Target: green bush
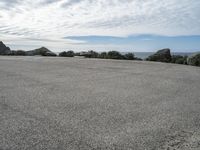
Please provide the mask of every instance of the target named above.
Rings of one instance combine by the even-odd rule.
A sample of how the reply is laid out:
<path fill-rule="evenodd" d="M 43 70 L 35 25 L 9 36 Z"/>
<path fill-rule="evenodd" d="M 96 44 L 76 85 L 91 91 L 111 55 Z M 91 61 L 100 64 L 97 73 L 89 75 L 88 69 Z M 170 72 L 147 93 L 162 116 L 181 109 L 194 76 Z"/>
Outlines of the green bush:
<path fill-rule="evenodd" d="M 128 53 L 124 55 L 124 59 L 131 60 L 135 60 L 135 56 L 134 53 Z"/>
<path fill-rule="evenodd" d="M 58 56 L 63 57 L 74 57 L 74 55 L 75 55 L 73 51 L 66 51 L 68 52 L 65 51 L 58 54 L 60 55 Z"/>
<path fill-rule="evenodd" d="M 74 56 L 80 56 L 80 52 L 76 52 L 75 54 L 74 52 Z"/>
<path fill-rule="evenodd" d="M 99 54 L 98 58 L 107 59 L 118 59 L 133 60 L 143 60 L 140 58 L 135 57 L 134 53 L 128 53 L 124 55 L 123 56 L 120 52 L 116 51 L 110 51 L 108 52 L 103 52 Z"/>
<path fill-rule="evenodd" d="M 99 56 L 100 55 L 96 52 L 92 50 L 90 51 L 88 51 L 85 55 L 86 58 L 98 58 Z"/>
<path fill-rule="evenodd" d="M 173 55 L 171 61 L 171 63 L 182 64 L 187 64 L 187 56 Z"/>
<path fill-rule="evenodd" d="M 120 52 L 116 51 L 109 51 L 107 54 L 107 58 L 110 59 L 124 59 L 124 57 Z"/>
<path fill-rule="evenodd" d="M 187 61 L 188 64 L 194 66 L 200 66 L 200 53 L 196 53 L 198 54 L 195 54 L 189 57 Z"/>
<path fill-rule="evenodd" d="M 107 57 L 107 52 L 102 52 L 99 54 L 99 58 L 106 59 Z"/>
<path fill-rule="evenodd" d="M 137 57 L 136 56 L 134 60 L 141 61 L 143 61 L 143 59 Z"/>
<path fill-rule="evenodd" d="M 17 50 L 16 52 L 15 50 L 15 55 L 20 56 L 25 56 L 26 54 L 26 52 L 22 50 Z"/>

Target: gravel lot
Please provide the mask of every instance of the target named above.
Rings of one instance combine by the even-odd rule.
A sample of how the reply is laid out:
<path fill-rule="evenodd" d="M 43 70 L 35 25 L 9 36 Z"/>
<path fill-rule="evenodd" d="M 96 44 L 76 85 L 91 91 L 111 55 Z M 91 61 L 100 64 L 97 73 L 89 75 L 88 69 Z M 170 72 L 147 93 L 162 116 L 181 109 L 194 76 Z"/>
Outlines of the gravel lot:
<path fill-rule="evenodd" d="M 180 65 L 160 63 L 117 60 L 86 59 L 82 58 L 55 58 L 33 57 L 12 57 L 0 56 L 0 149 L 3 150 L 76 150 L 161 150 L 200 150 L 200 68 L 196 67 Z"/>

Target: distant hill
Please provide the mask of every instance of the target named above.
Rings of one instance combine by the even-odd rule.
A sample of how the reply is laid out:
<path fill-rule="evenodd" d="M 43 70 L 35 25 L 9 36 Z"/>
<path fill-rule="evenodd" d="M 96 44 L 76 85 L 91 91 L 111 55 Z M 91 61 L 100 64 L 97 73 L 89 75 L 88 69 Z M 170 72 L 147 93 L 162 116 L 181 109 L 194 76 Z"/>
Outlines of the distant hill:
<path fill-rule="evenodd" d="M 11 52 L 10 48 L 5 45 L 1 40 L 0 43 L 0 55 L 9 55 Z"/>

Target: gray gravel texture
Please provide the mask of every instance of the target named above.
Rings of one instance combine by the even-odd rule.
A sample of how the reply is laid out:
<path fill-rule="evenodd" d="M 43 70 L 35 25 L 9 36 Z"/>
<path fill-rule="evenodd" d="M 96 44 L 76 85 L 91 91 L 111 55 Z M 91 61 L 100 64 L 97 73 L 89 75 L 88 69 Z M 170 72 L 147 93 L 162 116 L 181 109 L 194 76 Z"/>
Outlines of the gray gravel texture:
<path fill-rule="evenodd" d="M 14 57 L 0 56 L 0 149 L 3 150 L 112 150 L 200 150 L 200 68 L 197 67 L 163 63 L 117 60 L 89 59 L 77 58 L 56 58 L 34 57 Z"/>

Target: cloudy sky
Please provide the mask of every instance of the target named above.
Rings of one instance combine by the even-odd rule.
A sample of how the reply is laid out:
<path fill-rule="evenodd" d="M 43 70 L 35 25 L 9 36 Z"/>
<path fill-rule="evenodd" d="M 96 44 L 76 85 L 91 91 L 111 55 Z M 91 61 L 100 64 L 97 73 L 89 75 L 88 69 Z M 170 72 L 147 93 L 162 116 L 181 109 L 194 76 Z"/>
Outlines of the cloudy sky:
<path fill-rule="evenodd" d="M 109 50 L 132 51 L 154 51 L 161 48 L 170 48 L 174 51 L 200 51 L 200 0 L 0 0 L 0 42 L 1 40 L 13 49 L 23 49 L 27 50 L 43 46 L 45 46 L 55 51 L 59 51 L 71 49 L 74 50 L 87 50 L 92 49 L 100 51 Z"/>

